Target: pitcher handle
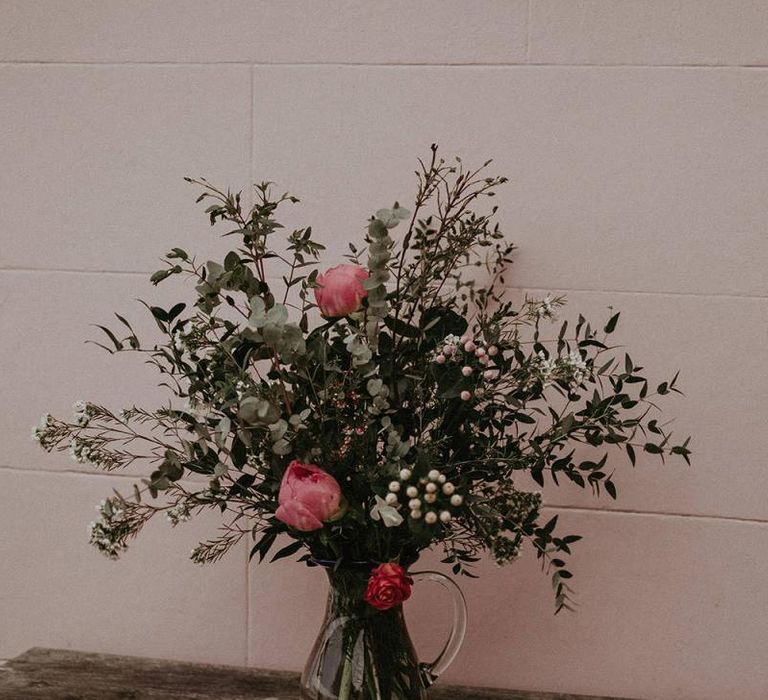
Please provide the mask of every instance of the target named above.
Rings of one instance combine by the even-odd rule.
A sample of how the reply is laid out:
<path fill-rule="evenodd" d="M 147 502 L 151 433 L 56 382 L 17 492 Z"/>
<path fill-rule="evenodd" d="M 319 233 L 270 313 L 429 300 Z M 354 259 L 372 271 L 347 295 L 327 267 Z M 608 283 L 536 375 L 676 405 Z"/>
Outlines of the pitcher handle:
<path fill-rule="evenodd" d="M 432 663 L 420 663 L 420 674 L 422 682 L 425 688 L 429 688 L 454 660 L 465 638 L 467 622 L 467 607 L 465 598 L 459 586 L 449 577 L 439 572 L 433 571 L 411 572 L 410 575 L 414 581 L 426 580 L 438 583 L 451 593 L 453 602 L 453 618 L 452 627 L 447 641 L 440 653 Z"/>

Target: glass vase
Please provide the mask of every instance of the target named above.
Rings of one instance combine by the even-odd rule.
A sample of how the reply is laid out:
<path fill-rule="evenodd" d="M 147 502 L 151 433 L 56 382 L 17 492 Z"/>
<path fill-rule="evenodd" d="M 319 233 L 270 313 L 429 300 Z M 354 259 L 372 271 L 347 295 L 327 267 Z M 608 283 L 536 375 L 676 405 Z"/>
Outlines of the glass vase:
<path fill-rule="evenodd" d="M 346 567 L 335 570 L 327 566 L 330 585 L 325 617 L 301 678 L 301 698 L 305 700 L 422 700 L 426 698 L 426 690 L 454 659 L 462 643 L 466 629 L 466 603 L 458 586 L 449 578 L 438 572 L 409 572 L 415 584 L 421 581 L 438 582 L 451 593 L 453 601 L 453 625 L 448 639 L 436 661 L 420 664 L 407 630 L 402 605 L 380 611 L 364 602 L 363 598 L 370 574 L 370 567 Z"/>

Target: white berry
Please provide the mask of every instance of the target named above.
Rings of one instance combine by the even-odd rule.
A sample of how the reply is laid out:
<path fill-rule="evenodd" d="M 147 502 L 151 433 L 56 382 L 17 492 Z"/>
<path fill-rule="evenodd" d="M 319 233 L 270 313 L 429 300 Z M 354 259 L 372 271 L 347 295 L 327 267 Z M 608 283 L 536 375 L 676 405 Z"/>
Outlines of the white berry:
<path fill-rule="evenodd" d="M 440 484 L 444 484 L 446 482 L 447 478 L 444 474 L 440 474 L 438 481 Z"/>
<path fill-rule="evenodd" d="M 489 356 L 493 356 L 497 355 L 499 349 L 495 346 L 490 346 L 487 351 Z"/>
<path fill-rule="evenodd" d="M 412 475 L 412 474 L 411 470 L 407 469 L 403 468 L 405 469 L 400 470 L 399 476 L 402 481 L 406 481 L 410 479 Z"/>
<path fill-rule="evenodd" d="M 432 493 L 436 492 L 438 487 L 435 483 L 430 483 L 426 485 L 425 489 L 427 493 Z"/>
<path fill-rule="evenodd" d="M 401 489 L 401 485 L 400 482 L 396 481 L 391 481 L 388 487 L 388 490 L 393 493 L 397 493 Z"/>
<path fill-rule="evenodd" d="M 422 511 L 420 510 L 411 510 L 410 515 L 411 518 L 417 520 L 421 518 L 422 516 Z"/>
<path fill-rule="evenodd" d="M 394 493 L 388 493 L 385 498 L 385 502 L 390 506 L 394 505 L 398 502 L 398 498 L 396 494 Z"/>
<path fill-rule="evenodd" d="M 432 511 L 429 511 L 424 517 L 424 519 L 427 524 L 433 524 L 437 522 L 438 517 L 436 513 Z"/>
<path fill-rule="evenodd" d="M 455 490 L 455 486 L 450 482 L 447 482 L 443 485 L 442 490 L 445 495 L 449 495 L 449 496 L 453 494 Z"/>
<path fill-rule="evenodd" d="M 410 498 L 415 498 L 418 496 L 419 492 L 416 486 L 409 486 L 406 490 L 406 495 Z"/>
<path fill-rule="evenodd" d="M 441 522 L 445 523 L 449 522 L 452 518 L 452 516 L 450 512 L 446 510 L 442 510 L 444 511 L 441 511 L 439 517 L 441 521 Z"/>
<path fill-rule="evenodd" d="M 429 504 L 431 504 L 435 503 L 437 499 L 437 495 L 434 493 L 429 493 L 424 496 L 424 501 Z"/>
<path fill-rule="evenodd" d="M 430 481 L 435 481 L 439 478 L 440 474 L 439 470 L 434 469 L 430 470 L 427 476 Z"/>
<path fill-rule="evenodd" d="M 419 510 L 421 507 L 421 500 L 417 498 L 414 498 L 409 501 L 408 505 L 411 510 Z"/>
<path fill-rule="evenodd" d="M 452 495 L 450 500 L 451 504 L 455 507 L 460 507 L 463 503 L 463 498 L 464 497 L 459 494 L 456 494 Z"/>

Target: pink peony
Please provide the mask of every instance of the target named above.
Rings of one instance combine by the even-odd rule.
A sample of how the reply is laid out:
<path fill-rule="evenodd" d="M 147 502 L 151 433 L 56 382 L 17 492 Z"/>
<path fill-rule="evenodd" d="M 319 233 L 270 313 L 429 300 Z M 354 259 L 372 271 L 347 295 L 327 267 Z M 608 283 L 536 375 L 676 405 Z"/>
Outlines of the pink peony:
<path fill-rule="evenodd" d="M 360 309 L 363 299 L 368 295 L 362 283 L 369 276 L 366 270 L 356 265 L 348 264 L 342 264 L 330 269 L 317 277 L 317 286 L 315 290 L 315 298 L 322 315 L 327 318 L 332 318 L 346 316 Z"/>
<path fill-rule="evenodd" d="M 315 465 L 294 460 L 288 465 L 282 480 L 278 498 L 279 506 L 275 514 L 277 518 L 296 530 L 308 532 L 322 528 L 324 521 L 329 519 L 339 511 L 341 500 L 341 489 L 336 480 L 329 474 Z"/>

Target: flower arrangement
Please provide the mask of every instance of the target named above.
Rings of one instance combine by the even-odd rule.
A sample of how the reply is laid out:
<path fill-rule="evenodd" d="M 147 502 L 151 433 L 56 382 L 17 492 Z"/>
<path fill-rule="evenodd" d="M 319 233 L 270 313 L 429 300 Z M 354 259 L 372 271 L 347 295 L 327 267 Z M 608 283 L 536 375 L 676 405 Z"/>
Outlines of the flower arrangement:
<path fill-rule="evenodd" d="M 254 206 L 245 207 L 242 193 L 219 190 L 205 180 L 188 180 L 201 188 L 211 225 L 224 223 L 241 244 L 221 261 L 200 262 L 181 248 L 171 250 L 150 280 L 156 285 L 173 276 L 193 281 L 195 297 L 166 309 L 146 304 L 163 338 L 147 346 L 124 316 L 116 314 L 118 328 L 101 327 L 108 353 L 141 353 L 158 370 L 173 399 L 157 410 L 134 406 L 117 411 L 89 402 L 77 402 L 71 421 L 45 415 L 33 434 L 45 450 L 69 450 L 75 460 L 112 471 L 141 460 L 152 467 L 130 494 L 106 497 L 91 528 L 91 544 L 115 559 L 151 518 L 163 512 L 174 527 L 209 508 L 222 512 L 222 530 L 193 550 L 194 562 L 214 562 L 245 537 L 251 541 L 251 557 L 274 560 L 295 555 L 309 562 L 371 563 L 363 598 L 373 613 L 397 606 L 411 594 L 408 569 L 425 549 L 440 547 L 454 574 L 472 575 L 472 566 L 485 552 L 501 564 L 513 561 L 527 542 L 552 577 L 557 611 L 572 607 L 566 558 L 579 536 L 557 532 L 557 516 L 544 520 L 537 485 L 567 481 L 616 498 L 614 455 L 622 452 L 634 465 L 637 451 L 689 459 L 688 439 L 676 443 L 658 419 L 657 398 L 678 390 L 675 377 L 652 388 L 638 364 L 608 344 L 620 316 L 616 312 L 597 327 L 580 316 L 575 324 L 555 321 L 564 297 L 527 298 L 516 306 L 504 296 L 513 249 L 494 222 L 495 208 L 482 205 L 506 180 L 466 166 L 459 160 L 445 162 L 434 147 L 416 171 L 418 186 L 412 212 L 397 203 L 370 217 L 363 246 L 350 242 L 347 262 L 320 273 L 318 263 L 324 250 L 309 227 L 285 233 L 276 218 L 279 209 L 298 200 L 287 194 L 274 197 L 270 183 L 256 185 Z M 286 534 L 291 540 L 273 553 L 275 543 Z"/>

